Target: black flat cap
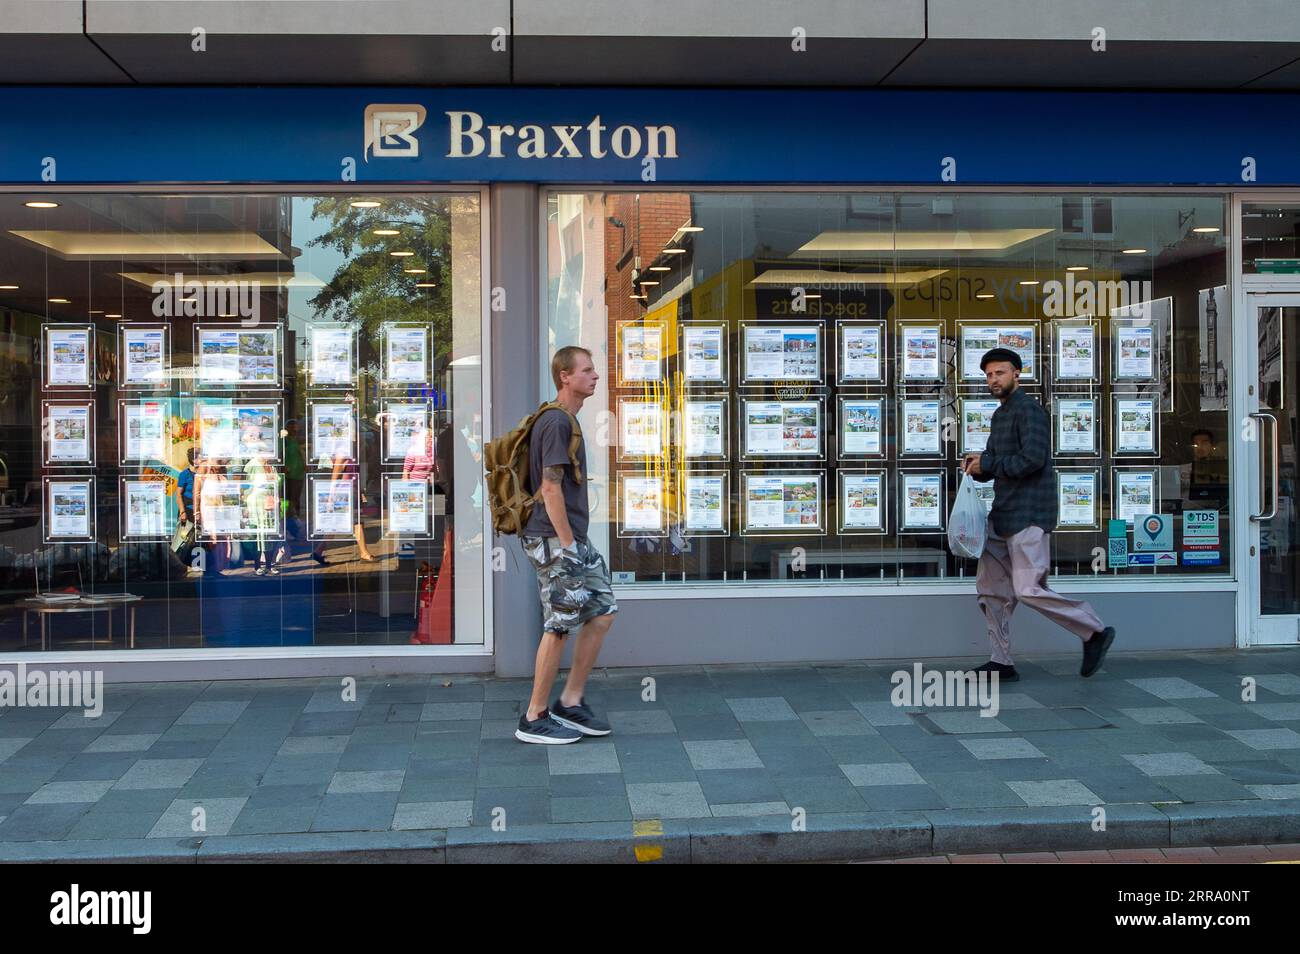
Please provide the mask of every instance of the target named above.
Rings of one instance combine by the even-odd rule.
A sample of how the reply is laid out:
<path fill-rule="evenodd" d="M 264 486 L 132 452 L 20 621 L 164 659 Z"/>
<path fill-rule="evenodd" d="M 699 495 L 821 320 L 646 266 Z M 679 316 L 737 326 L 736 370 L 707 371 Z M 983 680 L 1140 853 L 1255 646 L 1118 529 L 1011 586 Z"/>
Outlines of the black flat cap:
<path fill-rule="evenodd" d="M 1005 348 L 998 347 L 986 352 L 981 359 L 980 364 L 980 369 L 985 370 L 987 364 L 991 362 L 1005 361 L 1010 362 L 1017 371 L 1022 370 L 1022 362 L 1020 357 L 1015 351 Z"/>

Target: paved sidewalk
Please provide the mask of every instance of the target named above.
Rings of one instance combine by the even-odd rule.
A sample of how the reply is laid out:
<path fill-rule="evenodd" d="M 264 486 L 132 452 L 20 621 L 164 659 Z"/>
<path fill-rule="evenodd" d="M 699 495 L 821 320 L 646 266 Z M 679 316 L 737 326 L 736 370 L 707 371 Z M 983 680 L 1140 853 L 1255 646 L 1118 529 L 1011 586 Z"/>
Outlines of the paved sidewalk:
<path fill-rule="evenodd" d="M 616 728 L 613 736 L 560 747 L 524 745 L 512 737 L 528 682 L 458 675 L 360 678 L 355 703 L 342 698 L 339 679 L 107 685 L 104 716 L 88 721 L 78 709 L 0 709 L 0 860 L 66 858 L 201 861 L 252 857 L 467 861 L 524 860 L 807 860 L 1300 842 L 1300 649 L 1243 652 L 1113 655 L 1098 677 L 1080 680 L 1075 656 L 1021 663 L 1022 681 L 1003 688 L 996 719 L 969 710 L 895 708 L 889 675 L 911 665 L 730 666 L 599 672 L 592 677 L 587 699 Z M 1242 701 L 1243 677 L 1255 679 L 1256 702 Z M 925 669 L 968 668 L 972 661 L 934 661 Z"/>

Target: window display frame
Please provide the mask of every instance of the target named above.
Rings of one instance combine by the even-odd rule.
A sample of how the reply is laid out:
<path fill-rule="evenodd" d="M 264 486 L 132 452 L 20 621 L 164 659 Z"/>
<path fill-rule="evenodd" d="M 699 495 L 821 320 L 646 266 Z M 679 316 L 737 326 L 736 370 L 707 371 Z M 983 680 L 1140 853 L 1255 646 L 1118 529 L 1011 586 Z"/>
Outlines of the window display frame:
<path fill-rule="evenodd" d="M 134 475 L 121 475 L 119 479 L 119 535 L 122 541 L 140 542 L 145 541 L 170 541 L 175 531 L 175 522 L 171 514 L 171 509 L 168 505 L 171 498 L 166 489 L 167 477 L 151 475 L 136 474 Z M 157 533 L 143 534 L 133 534 L 129 532 L 130 523 L 128 512 L 129 495 L 127 487 L 131 484 L 155 484 L 162 487 L 163 507 L 163 529 Z"/>
<path fill-rule="evenodd" d="M 946 460 L 948 456 L 944 434 L 944 424 L 943 411 L 946 403 L 942 396 L 911 396 L 901 393 L 896 401 L 897 458 L 901 461 L 907 459 Z M 930 404 L 936 404 L 936 435 L 938 448 L 935 452 L 928 449 L 914 449 L 908 447 L 906 423 L 907 419 L 907 404 Z"/>
<path fill-rule="evenodd" d="M 157 392 L 171 390 L 173 381 L 172 326 L 163 323 L 131 322 L 118 322 L 118 366 L 117 387 L 119 391 Z M 129 350 L 126 336 L 133 332 L 161 332 L 162 382 L 130 382 L 127 376 Z"/>
<path fill-rule="evenodd" d="M 432 385 L 433 369 L 433 345 L 431 328 L 427 324 L 405 321 L 407 322 L 386 322 L 381 325 L 380 344 L 380 388 L 386 390 L 400 390 L 415 387 L 428 387 Z M 393 332 L 399 330 L 413 330 L 422 332 L 423 362 L 422 376 L 420 380 L 395 379 L 392 375 L 392 366 L 390 348 L 390 339 Z"/>
<path fill-rule="evenodd" d="M 739 323 L 740 355 L 740 384 L 744 387 L 767 387 L 783 383 L 809 387 L 823 387 L 825 380 L 824 352 L 825 344 L 824 325 L 798 321 L 743 321 Z M 754 376 L 750 374 L 749 361 L 748 338 L 751 331 L 771 332 L 807 332 L 816 336 L 816 377 L 791 376 L 784 373 L 774 376 Z M 783 348 L 781 352 L 783 356 L 788 352 Z"/>
<path fill-rule="evenodd" d="M 898 468 L 896 482 L 898 535 L 942 535 L 946 533 L 947 501 L 946 468 Z M 938 526 L 913 524 L 908 522 L 908 509 L 905 499 L 908 477 L 937 477 L 939 481 L 939 489 L 937 506 L 939 522 Z"/>
<path fill-rule="evenodd" d="M 1100 467 L 1086 468 L 1065 467 L 1056 469 L 1057 521 L 1053 532 L 1066 533 L 1096 533 L 1102 529 L 1102 508 L 1101 493 L 1102 489 Z M 1089 476 L 1093 478 L 1094 493 L 1092 509 L 1092 522 L 1087 524 L 1062 521 L 1062 480 L 1072 476 Z"/>
<path fill-rule="evenodd" d="M 680 425 L 681 434 L 675 439 L 680 450 L 679 455 L 681 462 L 710 462 L 725 463 L 731 460 L 730 449 L 729 395 L 707 395 L 686 393 L 682 401 L 680 414 L 675 416 Z M 689 426 L 688 405 L 704 403 L 720 403 L 722 407 L 720 420 L 722 429 L 721 439 L 722 451 L 718 454 L 692 454 L 688 452 Z"/>
<path fill-rule="evenodd" d="M 238 479 L 233 480 L 227 479 L 225 482 L 238 485 L 240 492 L 241 526 L 238 531 L 213 530 L 204 526 L 203 519 L 204 507 L 202 501 L 202 490 L 212 478 L 206 477 L 195 499 L 195 507 L 198 518 L 196 524 L 200 542 L 210 542 L 214 537 L 218 543 L 225 541 L 255 541 L 263 538 L 266 542 L 283 542 L 285 538 L 285 526 L 281 487 L 283 483 L 283 471 L 278 467 L 272 467 L 277 479 L 270 485 L 275 495 L 275 504 L 274 509 L 276 525 L 273 529 L 261 529 L 253 527 L 245 527 L 242 522 L 246 499 L 253 482 L 241 474 Z"/>
<path fill-rule="evenodd" d="M 404 466 L 408 453 L 395 453 L 391 441 L 391 407 L 396 406 L 422 407 L 424 411 L 424 427 L 431 432 L 434 424 L 434 414 L 431 402 L 427 399 L 419 399 L 390 397 L 383 399 L 381 407 L 382 425 L 381 429 L 382 461 L 385 465 L 395 465 Z M 431 454 L 436 451 L 436 437 Z M 310 415 L 308 415 L 308 423 L 310 426 Z M 326 403 L 343 403 L 341 402 L 322 402 Z M 356 445 L 354 433 L 354 451 Z"/>
<path fill-rule="evenodd" d="M 383 500 L 383 537 L 388 538 L 408 540 L 425 539 L 432 539 L 435 518 L 434 509 L 434 489 L 431 481 L 427 479 L 404 478 L 399 474 L 387 472 L 382 475 Z M 423 531 L 399 530 L 392 527 L 392 513 L 391 486 L 396 483 L 404 483 L 421 486 L 424 490 L 426 503 L 424 526 Z"/>
<path fill-rule="evenodd" d="M 1033 335 L 1030 369 L 1025 370 L 1022 357 L 1021 384 L 1037 384 L 1042 381 L 1041 366 L 1041 344 L 1042 322 L 1030 319 L 1016 319 L 992 322 L 972 319 L 963 319 L 956 322 L 957 345 L 957 381 L 963 385 L 975 385 L 983 383 L 986 379 L 984 371 L 967 374 L 967 362 L 966 331 L 973 329 L 996 329 L 999 343 L 994 347 L 1008 347 L 1001 343 L 1002 334 L 1012 330 L 1028 329 Z M 982 348 L 976 358 L 976 363 L 992 348 Z"/>
<path fill-rule="evenodd" d="M 942 385 L 947 383 L 947 364 L 943 353 L 945 322 L 941 319 L 899 319 L 895 321 L 895 360 L 897 364 L 896 380 L 901 393 L 911 385 Z M 936 337 L 936 365 L 937 373 L 932 376 L 907 374 L 908 360 L 906 352 L 906 342 L 908 333 L 913 330 L 934 330 Z"/>
<path fill-rule="evenodd" d="M 222 459 L 232 459 L 247 460 L 255 455 L 239 453 L 240 439 L 237 432 L 235 439 L 235 453 L 228 455 L 210 455 L 205 452 L 204 445 L 203 409 L 208 406 L 238 409 L 245 407 L 272 407 L 275 415 L 275 422 L 271 444 L 275 454 L 266 458 L 268 463 L 279 465 L 283 463 L 283 442 L 280 435 L 284 423 L 283 402 L 279 399 L 263 401 L 225 398 L 197 397 L 193 403 L 193 413 L 196 424 L 194 446 L 197 461 L 208 461 Z"/>
<path fill-rule="evenodd" d="M 118 426 L 119 466 L 146 466 L 153 463 L 166 464 L 170 427 L 170 419 L 169 415 L 171 399 L 164 397 L 152 398 L 140 397 L 118 399 Z M 128 407 L 155 404 L 162 408 L 162 427 L 163 455 L 155 458 L 132 457 L 128 455 L 129 442 L 129 430 Z M 196 461 L 198 456 L 196 449 Z"/>
<path fill-rule="evenodd" d="M 46 391 L 67 392 L 77 392 L 94 391 L 97 382 L 96 355 L 96 329 L 93 324 L 77 323 L 45 322 L 41 324 L 41 339 L 42 389 Z M 86 383 L 52 382 L 51 372 L 55 365 L 51 358 L 53 351 L 50 339 L 51 333 L 80 331 L 84 334 L 86 354 Z"/>
<path fill-rule="evenodd" d="M 224 323 L 197 322 L 193 327 L 193 391 L 198 392 L 228 393 L 235 391 L 283 392 L 284 388 L 284 326 L 279 322 L 251 325 Z M 203 376 L 202 340 L 205 332 L 233 332 L 238 333 L 273 334 L 275 342 L 272 357 L 275 363 L 275 378 L 273 382 L 260 382 L 243 379 L 223 381 L 206 381 Z"/>
<path fill-rule="evenodd" d="M 837 321 L 835 326 L 836 358 L 835 384 L 839 387 L 887 388 L 888 384 L 888 323 L 883 320 L 853 320 L 843 319 Z M 879 372 L 876 377 L 849 377 L 844 369 L 847 364 L 845 329 L 875 328 L 879 336 L 878 358 Z"/>
<path fill-rule="evenodd" d="M 1097 458 L 1101 456 L 1103 446 L 1101 433 L 1102 427 L 1101 402 L 1098 394 L 1090 392 L 1056 392 L 1053 397 L 1052 410 L 1053 452 L 1054 458 L 1070 459 L 1077 458 Z M 1093 424 L 1090 447 L 1085 450 L 1061 447 L 1061 402 L 1086 402 L 1091 403 Z"/>
<path fill-rule="evenodd" d="M 731 534 L 731 516 L 730 471 L 726 470 L 692 469 L 685 468 L 678 471 L 678 487 L 680 506 L 680 517 L 677 526 L 684 537 L 702 537 L 729 538 Z M 688 526 L 690 478 L 720 478 L 722 484 L 721 507 L 722 529 L 695 529 Z"/>
<path fill-rule="evenodd" d="M 1141 319 L 1125 316 L 1116 316 L 1112 314 L 1109 323 L 1111 342 L 1111 383 L 1118 385 L 1138 385 L 1143 384 L 1160 385 L 1161 351 L 1165 344 L 1161 339 L 1159 323 L 1154 314 L 1148 319 Z M 1121 374 L 1120 331 L 1151 328 L 1152 352 L 1150 357 L 1152 370 L 1150 375 Z"/>
<path fill-rule="evenodd" d="M 349 325 L 336 323 L 309 323 L 306 328 L 308 387 L 315 390 L 331 391 L 336 390 L 351 390 L 357 387 L 359 379 L 357 329 Z M 348 337 L 349 356 L 348 361 L 349 380 L 345 383 L 319 381 L 316 377 L 317 369 L 315 339 L 319 332 L 346 332 Z"/>
<path fill-rule="evenodd" d="M 663 458 L 667 455 L 670 439 L 668 433 L 670 416 L 662 400 L 627 396 L 618 396 L 617 403 L 618 438 L 616 457 L 619 462 L 650 461 Z M 627 434 L 625 430 L 629 420 L 624 409 L 630 406 L 651 407 L 657 408 L 659 425 L 658 434 L 658 450 L 651 453 L 632 453 L 627 451 L 626 444 Z"/>
<path fill-rule="evenodd" d="M 42 497 L 43 505 L 41 517 L 42 539 L 43 544 L 74 543 L 95 543 L 97 539 L 97 498 L 95 493 L 96 481 L 95 475 L 45 475 L 42 479 Z M 52 496 L 55 484 L 78 484 L 86 486 L 87 514 L 88 533 L 72 535 L 62 534 L 56 535 L 51 532 L 51 518 L 54 514 L 53 500 Z"/>
<path fill-rule="evenodd" d="M 352 474 L 335 477 L 331 475 L 308 473 L 307 478 L 308 538 L 315 541 L 342 540 L 354 540 L 354 527 L 360 522 L 360 485 L 357 476 Z M 318 526 L 317 500 L 316 487 L 321 484 L 347 484 L 350 488 L 351 503 L 349 510 L 349 522 L 345 531 L 321 531 Z"/>
<path fill-rule="evenodd" d="M 728 325 L 721 322 L 701 321 L 680 323 L 679 344 L 679 369 L 682 381 L 686 388 L 707 388 L 726 389 L 730 380 L 729 365 L 729 344 Z M 717 329 L 719 333 L 719 358 L 722 374 L 720 378 L 692 378 L 687 374 L 688 356 L 687 331 Z M 622 367 L 622 353 L 620 349 L 620 372 Z"/>
<path fill-rule="evenodd" d="M 1154 395 L 1131 393 L 1111 394 L 1111 414 L 1112 456 L 1116 458 L 1160 458 L 1161 400 L 1159 395 Z M 1151 433 L 1151 449 L 1121 449 L 1120 444 L 1120 402 L 1148 401 L 1152 404 Z"/>
<path fill-rule="evenodd" d="M 342 458 L 346 462 L 354 464 L 358 462 L 358 444 L 359 432 L 358 409 L 355 403 L 344 400 L 329 400 L 309 399 L 306 403 L 307 440 L 305 450 L 307 469 L 322 470 L 327 468 L 320 463 L 320 456 L 317 452 L 316 441 L 316 413 L 318 408 L 331 407 L 349 407 L 349 418 L 351 431 L 348 455 Z M 339 457 L 332 457 L 330 461 L 337 461 Z"/>
<path fill-rule="evenodd" d="M 740 472 L 740 536 L 744 538 L 825 536 L 827 532 L 825 487 L 826 483 L 826 469 L 804 470 L 785 468 L 775 468 L 770 470 Z M 816 481 L 818 490 L 816 496 L 818 520 L 816 526 L 801 525 L 789 528 L 751 527 L 749 523 L 749 482 L 751 478 L 765 479 L 778 478 L 792 478 Z"/>
<path fill-rule="evenodd" d="M 837 534 L 845 536 L 887 536 L 889 532 L 889 472 L 887 468 L 873 468 L 858 470 L 841 467 L 838 471 L 837 523 L 838 527 Z M 879 480 L 878 498 L 879 526 L 873 527 L 850 526 L 846 523 L 845 516 L 848 510 L 847 501 L 846 478 L 876 476 Z"/>
<path fill-rule="evenodd" d="M 985 446 L 977 449 L 967 443 L 966 411 L 968 404 L 992 404 L 1000 407 L 1000 401 L 987 395 L 982 396 L 964 395 L 958 399 L 959 454 L 964 455 L 968 453 L 983 453 L 987 446 L 987 437 L 985 442 Z"/>
<path fill-rule="evenodd" d="M 617 537 L 621 539 L 662 539 L 668 535 L 667 493 L 668 483 L 664 472 L 652 473 L 647 470 L 622 470 L 617 473 L 617 486 L 618 492 L 616 522 Z M 627 482 L 631 480 L 657 481 L 659 485 L 659 528 L 627 528 L 628 498 Z"/>
<path fill-rule="evenodd" d="M 738 412 L 738 438 L 741 450 L 740 461 L 747 462 L 788 460 L 821 462 L 825 460 L 825 435 L 826 431 L 825 396 L 819 395 L 796 399 L 770 399 L 743 394 L 737 402 Z M 748 408 L 749 404 L 778 404 L 782 406 L 782 426 L 784 430 L 784 410 L 786 404 L 817 404 L 817 419 L 816 428 L 817 449 L 815 453 L 802 453 L 783 450 L 777 453 L 752 452 L 749 447 L 749 423 Z M 783 433 L 782 440 L 784 446 L 785 439 Z"/>
<path fill-rule="evenodd" d="M 1134 474 L 1151 474 L 1152 492 L 1152 509 L 1149 513 L 1161 513 L 1162 496 L 1159 465 L 1153 465 L 1147 466 L 1133 467 L 1121 466 L 1111 466 L 1111 476 L 1110 519 L 1119 520 L 1124 519 L 1130 528 L 1134 526 L 1133 519 L 1120 517 L 1119 496 L 1120 479 L 1123 475 Z"/>
<path fill-rule="evenodd" d="M 885 396 L 869 395 L 851 395 L 839 394 L 837 398 L 837 460 L 842 461 L 885 461 L 888 456 L 888 425 L 889 403 Z M 880 422 L 879 450 L 875 452 L 853 452 L 845 450 L 847 414 L 845 408 L 846 403 L 874 403 L 878 409 Z"/>
<path fill-rule="evenodd" d="M 1052 320 L 1053 382 L 1056 387 L 1083 386 L 1096 386 L 1101 384 L 1100 362 L 1102 337 L 1100 323 L 1091 317 Z M 1084 377 L 1063 374 L 1061 368 L 1063 353 L 1060 334 L 1068 329 L 1089 327 L 1092 331 L 1093 341 L 1090 376 Z"/>
<path fill-rule="evenodd" d="M 41 438 L 43 466 L 47 468 L 94 468 L 96 464 L 97 429 L 96 425 L 97 405 L 93 399 L 73 400 L 43 399 L 41 403 Z M 53 441 L 51 408 L 83 409 L 87 410 L 86 421 L 86 456 L 73 458 L 55 458 L 51 456 L 51 445 Z"/>
<path fill-rule="evenodd" d="M 616 321 L 615 325 L 617 352 L 617 383 L 619 387 L 634 387 L 651 383 L 661 383 L 665 378 L 666 361 L 667 325 L 661 321 L 640 318 Z M 629 377 L 627 373 L 626 332 L 629 328 L 645 331 L 656 330 L 659 336 L 659 354 L 656 364 L 657 371 L 653 377 L 645 376 Z"/>

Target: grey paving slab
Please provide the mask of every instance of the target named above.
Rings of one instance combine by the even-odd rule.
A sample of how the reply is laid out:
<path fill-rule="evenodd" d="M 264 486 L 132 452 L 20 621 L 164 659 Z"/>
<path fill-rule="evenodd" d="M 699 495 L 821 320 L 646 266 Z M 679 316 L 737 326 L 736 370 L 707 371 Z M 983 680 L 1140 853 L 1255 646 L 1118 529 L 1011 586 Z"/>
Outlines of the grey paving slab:
<path fill-rule="evenodd" d="M 779 696 L 763 696 L 761 697 L 727 697 L 726 702 L 739 722 L 797 721 L 799 717 L 784 698 Z"/>
<path fill-rule="evenodd" d="M 172 838 L 201 837 L 227 834 L 249 799 L 245 797 L 214 797 L 194 799 L 178 798 L 164 811 L 146 837 L 153 838 Z"/>
<path fill-rule="evenodd" d="M 781 816 L 787 818 L 791 816 L 791 808 L 783 801 L 767 802 L 718 804 L 711 804 L 710 808 L 712 816 L 717 818 L 738 817 Z"/>
<path fill-rule="evenodd" d="M 1045 754 L 1025 738 L 1009 738 L 1007 739 L 961 739 L 961 744 L 977 759 L 984 760 L 1009 759 L 1045 758 Z"/>
<path fill-rule="evenodd" d="M 85 729 L 89 728 L 103 730 L 112 725 L 124 713 L 120 711 L 104 711 L 98 716 L 89 715 L 89 710 L 78 709 L 66 713 L 49 725 L 49 729 Z"/>
<path fill-rule="evenodd" d="M 671 713 L 664 709 L 633 709 L 612 711 L 608 713 L 608 720 L 616 733 L 621 735 L 630 734 L 675 734 L 677 730 Z"/>
<path fill-rule="evenodd" d="M 1203 720 L 1182 708 L 1167 706 L 1165 707 L 1121 708 L 1119 712 L 1142 725 L 1190 724 L 1195 723 L 1201 723 Z"/>
<path fill-rule="evenodd" d="M 1212 776 L 1197 775 L 1189 776 L 1172 776 L 1159 778 L 1160 785 L 1171 792 L 1177 800 L 1185 802 L 1220 801 L 1246 799 L 1256 797 L 1249 789 L 1235 781 L 1217 774 Z"/>
<path fill-rule="evenodd" d="M 1151 777 L 1206 775 L 1220 775 L 1219 771 L 1190 753 L 1182 752 L 1169 752 L 1123 756 L 1138 770 Z"/>
<path fill-rule="evenodd" d="M 1010 727 L 998 718 L 984 715 L 973 711 L 956 711 L 950 712 L 927 710 L 926 717 L 944 732 L 952 734 L 1006 733 L 1011 731 Z"/>
<path fill-rule="evenodd" d="M 1300 696 L 1300 675 L 1288 673 L 1281 674 L 1263 674 L 1255 677 L 1257 686 L 1277 695 L 1286 696 Z"/>
<path fill-rule="evenodd" d="M 1300 703 L 1268 703 L 1256 702 L 1249 707 L 1253 713 L 1271 721 L 1300 721 Z"/>
<path fill-rule="evenodd" d="M 176 719 L 179 725 L 203 724 L 227 724 L 234 723 L 249 705 L 247 699 L 237 701 L 195 701 Z"/>
<path fill-rule="evenodd" d="M 556 823 L 631 821 L 631 811 L 626 795 L 614 796 L 595 796 L 552 797 L 550 801 L 551 820 Z"/>
<path fill-rule="evenodd" d="M 853 701 L 853 707 L 874 727 L 910 725 L 914 723 L 908 711 L 919 712 L 919 709 L 909 709 L 898 707 L 887 701 Z"/>
<path fill-rule="evenodd" d="M 148 750 L 159 738 L 160 734 L 151 733 L 131 734 L 110 734 L 106 733 L 98 736 L 85 747 L 82 751 L 89 753 L 137 752 Z"/>
<path fill-rule="evenodd" d="M 94 803 L 104 796 L 115 783 L 111 780 L 95 780 L 91 781 L 58 781 L 45 784 L 26 800 L 26 804 L 57 804 Z"/>
<path fill-rule="evenodd" d="M 634 818 L 693 818 L 710 816 L 710 809 L 699 783 L 695 781 L 669 782 L 629 783 L 627 787 L 629 804 Z"/>
<path fill-rule="evenodd" d="M 491 828 L 496 821 L 498 830 L 509 831 L 520 826 L 541 825 L 552 822 L 550 810 L 551 797 L 548 789 L 539 787 L 493 788 L 480 787 L 475 797 L 472 826 Z"/>
<path fill-rule="evenodd" d="M 477 720 L 482 718 L 483 702 L 442 702 L 424 704 L 419 718 L 421 722 L 438 721 Z"/>
<path fill-rule="evenodd" d="M 398 803 L 392 825 L 394 830 L 426 829 L 464 827 L 471 824 L 474 805 L 473 799 L 452 801 Z"/>
<path fill-rule="evenodd" d="M 0 762 L 3 762 L 27 745 L 31 740 L 30 738 L 16 737 L 8 737 L 4 738 L 0 738 Z"/>
<path fill-rule="evenodd" d="M 545 750 L 548 757 L 549 775 L 596 774 L 615 773 L 621 771 L 617 750 L 611 742 L 600 742 L 586 739 L 577 744 L 558 746 L 547 746 Z"/>
<path fill-rule="evenodd" d="M 683 743 L 693 767 L 697 770 L 740 769 L 761 769 L 765 765 L 748 739 L 736 740 L 711 740 L 689 741 Z"/>
<path fill-rule="evenodd" d="M 311 822 L 310 831 L 385 831 L 390 829 L 397 806 L 397 793 L 393 791 L 337 794 L 325 794 Z"/>
<path fill-rule="evenodd" d="M 800 718 L 815 736 L 852 736 L 877 735 L 875 728 L 854 708 L 835 710 L 817 710 L 800 712 Z"/>
<path fill-rule="evenodd" d="M 1262 799 L 1300 799 L 1300 782 L 1290 784 L 1255 784 L 1246 786 L 1253 794 Z"/>
<path fill-rule="evenodd" d="M 1008 780 L 1007 784 L 1029 807 L 1040 807 L 1078 805 L 1101 805 L 1103 800 L 1079 781 L 1075 779 L 1046 779 L 1042 780 Z"/>
<path fill-rule="evenodd" d="M 376 771 L 340 771 L 335 773 L 327 789 L 328 795 L 340 795 L 364 793 L 383 793 L 400 791 L 405 777 L 405 770 L 378 770 Z"/>
<path fill-rule="evenodd" d="M 922 785 L 926 784 L 925 780 L 910 763 L 885 763 L 878 764 L 844 765 L 839 766 L 846 778 L 855 786 L 881 786 Z"/>
<path fill-rule="evenodd" d="M 1024 801 L 1012 791 L 1005 781 L 981 772 L 963 772 L 957 773 L 925 772 L 924 779 L 947 807 L 964 808 L 1024 807 Z"/>
<path fill-rule="evenodd" d="M 345 735 L 314 735 L 310 736 L 292 736 L 285 739 L 278 749 L 278 755 L 340 754 L 347 748 L 350 736 Z"/>
<path fill-rule="evenodd" d="M 1244 730 L 1230 730 L 1226 734 L 1256 750 L 1291 749 L 1300 749 L 1300 734 L 1289 728 L 1276 728 L 1272 729 Z"/>
<path fill-rule="evenodd" d="M 203 764 L 203 759 L 170 759 L 164 760 L 140 759 L 114 784 L 113 788 L 123 790 L 176 788 L 184 785 Z"/>
<path fill-rule="evenodd" d="M 1198 698 L 1213 698 L 1216 694 L 1179 677 L 1157 677 L 1132 679 L 1126 680 L 1143 691 L 1162 699 L 1172 700 Z"/>

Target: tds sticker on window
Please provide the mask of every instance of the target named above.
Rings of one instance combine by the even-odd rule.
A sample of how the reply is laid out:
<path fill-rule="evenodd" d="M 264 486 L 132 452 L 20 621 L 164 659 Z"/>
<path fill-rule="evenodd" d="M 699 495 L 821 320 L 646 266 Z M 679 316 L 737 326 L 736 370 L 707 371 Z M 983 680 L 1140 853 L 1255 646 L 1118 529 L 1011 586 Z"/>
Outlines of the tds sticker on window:
<path fill-rule="evenodd" d="M 1108 542 L 1108 568 L 1120 568 L 1129 566 L 1128 555 L 1128 542 L 1127 537 L 1109 537 Z"/>

